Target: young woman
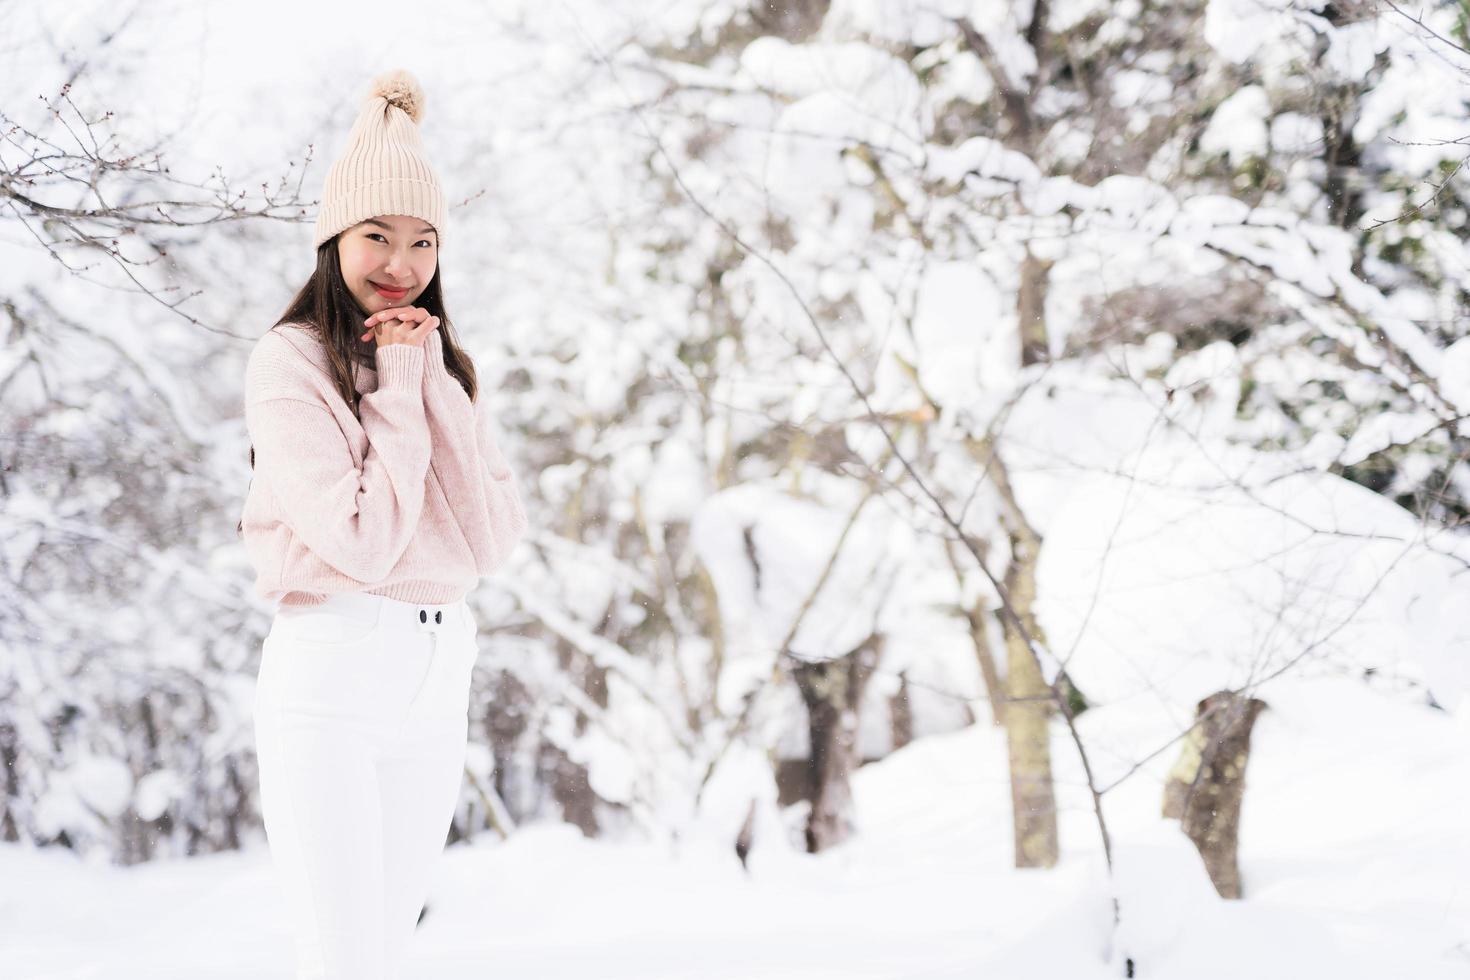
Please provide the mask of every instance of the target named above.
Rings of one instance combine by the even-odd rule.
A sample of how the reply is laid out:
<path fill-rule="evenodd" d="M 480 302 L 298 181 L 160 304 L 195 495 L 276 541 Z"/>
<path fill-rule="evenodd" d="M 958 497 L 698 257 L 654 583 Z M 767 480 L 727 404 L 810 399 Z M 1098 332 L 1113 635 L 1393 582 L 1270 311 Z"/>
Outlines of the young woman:
<path fill-rule="evenodd" d="M 424 94 L 410 74 L 395 71 L 376 78 L 342 154 L 328 172 L 316 225 L 317 268 L 280 319 L 254 346 L 246 371 L 245 409 L 254 471 L 240 526 L 261 595 L 278 606 L 263 649 L 254 710 L 261 806 L 269 846 L 296 942 L 297 977 L 319 980 L 395 980 L 400 970 L 455 810 L 463 773 L 477 627 L 464 596 L 501 566 L 527 526 L 522 501 L 477 388 L 475 366 L 454 342 L 443 304 L 438 266 L 445 216 L 444 196 L 422 150 L 418 129 Z"/>

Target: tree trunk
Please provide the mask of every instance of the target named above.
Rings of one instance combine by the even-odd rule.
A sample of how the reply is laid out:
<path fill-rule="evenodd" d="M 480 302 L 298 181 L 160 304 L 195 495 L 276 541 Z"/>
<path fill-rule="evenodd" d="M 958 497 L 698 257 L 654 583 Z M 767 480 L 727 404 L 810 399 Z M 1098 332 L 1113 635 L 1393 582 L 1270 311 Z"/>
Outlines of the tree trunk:
<path fill-rule="evenodd" d="M 985 687 L 994 726 L 1004 726 L 1005 692 L 996 664 L 986 626 L 984 599 L 980 598 L 970 607 L 961 607 L 960 611 L 966 619 Z M 963 585 L 964 577 L 962 569 L 954 554 L 954 541 L 946 541 L 944 551 L 955 574 L 957 585 Z M 989 551 L 987 546 L 981 553 L 988 555 Z"/>
<path fill-rule="evenodd" d="M 1052 262 L 1038 259 L 1028 251 L 1023 259 L 1017 304 L 1021 344 L 1021 364 L 1025 366 L 1050 360 L 1049 342 L 1045 313 L 1045 305 Z"/>
<path fill-rule="evenodd" d="M 1163 816 L 1182 820 L 1182 828 L 1201 855 L 1212 882 L 1223 899 L 1239 899 L 1242 893 L 1237 857 L 1239 820 L 1244 788 L 1244 775 L 1250 747 L 1250 736 L 1257 714 L 1266 707 L 1266 702 L 1220 690 L 1197 704 L 1197 724 L 1192 728 L 1165 787 Z"/>
<path fill-rule="evenodd" d="M 1055 709 L 1047 686 L 1024 635 L 1018 633 L 1008 617 L 1002 617 L 1007 657 L 1005 728 L 1007 735 L 1013 806 L 1015 867 L 1052 867 L 1057 863 L 1059 851 L 1054 790 L 1050 761 L 1049 720 Z M 1013 557 L 1004 580 L 1010 602 L 1028 633 L 1039 639 L 1041 635 L 1031 612 L 1035 597 L 1035 553 L 1025 536 L 1013 536 Z"/>
<path fill-rule="evenodd" d="M 1004 723 L 1006 729 L 1012 790 L 1015 857 L 1016 867 L 1053 867 L 1059 855 L 1054 788 L 1050 763 L 1049 720 L 1056 707 L 1027 637 L 1044 647 L 1045 638 L 1032 612 L 1037 595 L 1035 573 L 1042 539 L 1026 519 L 1017 500 L 1003 460 L 988 440 L 970 440 L 967 444 L 974 459 L 983 460 L 1001 506 L 1001 520 L 1009 537 L 1011 556 L 1002 585 L 1024 632 L 1019 633 L 1003 610 L 995 611 L 1002 627 L 1007 659 Z"/>
<path fill-rule="evenodd" d="M 910 687 L 906 671 L 900 673 L 900 687 L 895 696 L 890 699 L 891 741 L 891 750 L 896 751 L 913 740 L 913 719 L 910 698 Z"/>
<path fill-rule="evenodd" d="M 849 653 L 832 660 L 799 663 L 791 672 L 808 710 L 810 739 L 808 770 L 811 783 L 811 809 L 806 832 L 807 851 L 813 854 L 843 842 L 852 832 L 850 774 L 857 767 L 857 737 L 860 705 L 865 687 L 877 664 L 882 647 L 882 635 L 874 634 Z"/>
<path fill-rule="evenodd" d="M 20 799 L 18 739 L 16 729 L 10 722 L 0 723 L 0 771 L 4 778 L 4 794 L 0 801 L 0 841 L 15 842 L 20 840 L 19 823 L 15 815 L 14 808 Z"/>

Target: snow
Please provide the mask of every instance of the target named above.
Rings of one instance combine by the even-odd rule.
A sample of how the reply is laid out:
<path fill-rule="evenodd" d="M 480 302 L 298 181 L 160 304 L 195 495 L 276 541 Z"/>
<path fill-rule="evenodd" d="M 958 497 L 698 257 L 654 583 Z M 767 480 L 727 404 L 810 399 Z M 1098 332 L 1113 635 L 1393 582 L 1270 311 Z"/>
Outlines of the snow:
<path fill-rule="evenodd" d="M 1041 175 L 1033 162 L 1024 155 L 1009 149 L 999 142 L 987 137 L 972 137 L 955 147 L 940 147 L 932 149 L 929 156 L 929 173 L 934 179 L 958 182 L 967 174 L 1018 183 L 1030 183 L 1039 180 Z"/>
<path fill-rule="evenodd" d="M 1211 114 L 1209 123 L 1200 139 L 1201 148 L 1208 152 L 1229 154 L 1234 164 L 1239 165 L 1246 157 L 1263 155 L 1269 146 L 1267 121 L 1270 111 L 1269 96 L 1261 86 L 1249 85 L 1241 88 L 1224 100 Z"/>
<path fill-rule="evenodd" d="M 810 43 L 794 45 L 769 35 L 752 40 L 740 53 L 740 69 L 762 87 L 795 99 L 782 115 L 782 128 L 810 136 L 839 137 L 905 150 L 920 141 L 925 125 L 921 88 L 910 67 L 902 61 L 862 43 Z M 803 166 L 799 172 L 804 178 L 811 166 Z M 831 142 L 824 148 L 828 152 L 839 143 Z"/>
<path fill-rule="evenodd" d="M 1306 23 L 1308 17 L 1299 15 L 1299 6 L 1290 0 L 1209 0 L 1206 8 L 1204 30 L 1205 39 L 1220 55 L 1237 64 L 1259 59 L 1272 67 L 1279 61 L 1290 57 L 1293 49 L 1310 41 L 1312 34 Z M 1318 31 L 1327 25 L 1312 17 L 1319 22 L 1313 25 Z"/>
<path fill-rule="evenodd" d="M 490 833 L 446 849 L 415 943 L 416 974 L 451 980 L 484 976 L 638 978 L 902 978 L 906 980 L 1116 978 L 1107 957 L 1127 953 L 1154 980 L 1294 979 L 1303 975 L 1369 980 L 1392 976 L 1450 980 L 1470 973 L 1470 894 L 1462 885 L 1470 847 L 1461 828 L 1470 797 L 1465 744 L 1445 714 L 1347 679 L 1325 678 L 1274 687 L 1254 729 L 1240 833 L 1243 901 L 1216 898 L 1178 825 L 1159 816 L 1162 781 L 1175 756 L 1167 750 L 1104 796 L 1116 875 L 1109 880 L 1078 762 L 1060 729 L 1054 739 L 1063 859 L 1052 871 L 1013 870 L 1003 733 L 986 723 L 919 741 L 854 774 L 858 837 L 817 857 L 802 853 L 765 796 L 747 877 L 734 859 L 729 816 L 683 841 L 593 842 L 565 825 L 525 824 L 503 842 Z M 9 980 L 106 975 L 111 980 L 286 979 L 291 976 L 289 938 L 263 840 L 253 837 L 239 853 L 154 862 L 133 868 L 91 867 L 67 852 L 0 844 L 0 958 Z M 1111 753 L 1163 746 L 1172 730 L 1165 719 L 1128 708 L 1099 708 L 1079 716 L 1106 782 L 1123 775 Z M 1118 896 L 1123 923 L 1110 950 L 1111 893 Z M 721 793 L 744 817 L 738 778 Z M 749 759 L 730 768 L 754 774 L 761 766 Z"/>
<path fill-rule="evenodd" d="M 952 99 L 963 99 L 974 104 L 983 104 L 995 90 L 994 82 L 977 55 L 970 51 L 960 51 L 945 61 L 935 69 L 935 76 L 928 88 L 930 98 L 938 104 Z"/>
<path fill-rule="evenodd" d="M 1470 649 L 1421 644 L 1405 620 L 1405 611 L 1416 596 L 1433 605 L 1453 595 L 1455 563 L 1416 543 L 1413 519 L 1374 506 L 1383 499 L 1343 480 L 1299 475 L 1252 487 L 1236 500 L 1201 509 L 1194 494 L 1102 477 L 1080 481 L 1053 525 L 1042 558 L 1043 622 L 1058 651 L 1068 651 L 1069 671 L 1089 695 L 1107 701 L 1157 698 L 1176 707 L 1219 688 L 1260 682 L 1299 661 L 1303 670 L 1379 670 L 1412 680 L 1422 677 L 1422 657 L 1464 658 Z M 1440 691 L 1448 699 L 1459 692 Z"/>
<path fill-rule="evenodd" d="M 1470 336 L 1457 341 L 1445 350 L 1443 357 L 1442 378 L 1443 388 L 1446 394 L 1456 405 L 1462 414 L 1470 415 Z"/>
<path fill-rule="evenodd" d="M 833 0 L 823 23 L 823 31 L 835 34 L 859 31 L 888 41 L 926 46 L 937 43 L 950 33 L 945 17 L 962 16 L 965 12 L 965 0 L 851 0 Z"/>
<path fill-rule="evenodd" d="M 1272 148 L 1278 152 L 1289 155 L 1311 155 L 1322 150 L 1323 128 L 1321 120 L 1300 113 L 1286 112 L 1273 117 L 1270 124 L 1270 143 Z"/>
<path fill-rule="evenodd" d="M 1434 427 L 1434 423 L 1419 414 L 1386 411 L 1365 420 L 1352 434 L 1344 446 L 1335 456 L 1345 464 L 1357 463 L 1390 445 L 1397 443 L 1406 444 L 1426 433 Z"/>
<path fill-rule="evenodd" d="M 1118 73 L 1109 99 L 1115 107 L 1124 109 L 1139 106 L 1166 105 L 1172 92 L 1172 87 L 1167 77 L 1154 72 L 1137 70 L 1126 70 Z"/>
<path fill-rule="evenodd" d="M 978 383 L 983 390 L 997 393 L 1009 390 L 1016 384 L 1020 345 L 1013 314 L 1006 310 L 1005 301 L 993 281 L 973 262 L 934 263 L 924 270 L 913 326 L 920 381 L 927 395 L 941 404 L 952 404 L 968 398 Z"/>
<path fill-rule="evenodd" d="M 1356 83 L 1385 51 L 1389 63 L 1355 107 L 1369 221 L 1401 212 L 1454 152 L 1466 116 L 1462 75 L 1391 18 L 1332 28 L 1316 3 L 1209 0 L 1197 62 L 1214 83 L 1204 151 L 1266 160 L 1273 184 L 1231 195 L 1218 160 L 1160 154 L 1136 171 L 1069 175 L 1095 138 L 1073 92 L 1035 91 L 1038 119 L 1064 118 L 1023 153 L 989 126 L 997 87 L 1029 91 L 1037 65 L 1020 32 L 1027 5 L 991 0 L 836 0 L 817 35 L 796 44 L 766 36 L 704 66 L 653 57 L 660 34 L 715 39 L 735 4 L 468 5 L 389 39 L 336 30 L 325 7 L 201 5 L 118 40 L 144 49 L 125 90 L 137 129 L 187 132 L 171 159 L 185 173 L 225 160 L 240 186 L 317 146 L 311 173 L 323 172 L 371 63 L 410 63 L 432 94 L 424 127 L 456 202 L 445 271 L 528 494 L 544 517 L 513 573 L 484 596 L 504 622 L 491 663 L 526 687 L 529 747 L 470 746 L 470 773 L 486 784 L 499 767 L 508 810 L 538 814 L 534 751 L 549 744 L 583 767 L 595 795 L 632 815 L 598 842 L 539 819 L 450 848 L 421 938 L 424 973 L 438 976 L 759 977 L 1117 977 L 1125 954 L 1150 978 L 1470 975 L 1465 814 L 1470 733 L 1470 544 L 1389 499 L 1431 481 L 1455 413 L 1470 412 L 1470 339 L 1455 339 L 1467 251 L 1454 217 L 1431 214 L 1377 231 L 1360 270 L 1364 231 L 1327 222 L 1315 158 L 1324 136 L 1300 72 Z M 178 828 L 215 795 L 213 760 L 246 752 L 253 627 L 236 616 L 244 564 L 224 545 L 196 564 L 186 544 L 155 549 L 100 519 L 124 488 L 96 466 L 56 495 L 18 473 L 6 491 L 1 559 L 12 583 L 57 535 L 82 535 L 141 559 L 166 589 L 220 587 L 222 599 L 178 626 L 147 602 L 97 613 L 100 660 L 66 648 L 17 666 L 28 830 L 75 835 L 91 857 L 0 846 L 0 974 L 23 977 L 288 976 L 286 935 L 258 827 L 242 852 L 113 869 L 103 861 L 117 821 L 172 815 Z M 1116 873 L 1108 878 L 1079 760 L 1064 725 L 1053 729 L 1063 862 L 1051 871 L 1013 870 L 1009 780 L 965 613 L 994 629 L 994 588 L 899 464 L 884 432 L 908 452 L 997 573 L 1007 560 L 1001 505 L 973 442 L 993 434 L 1025 518 L 1043 536 L 1037 608 L 1051 670 L 1062 660 L 1093 707 L 1077 721 L 1105 795 Z M 197 330 L 121 314 L 151 357 L 136 365 L 65 319 L 96 317 L 97 296 L 57 281 L 40 249 L 9 247 L 7 273 L 59 304 L 61 320 L 0 347 L 7 409 L 43 408 L 55 398 L 26 360 L 59 370 L 77 406 L 49 411 L 33 431 L 64 445 L 146 405 L 222 462 L 243 447 L 230 352 L 203 360 Z M 781 650 L 815 660 L 845 654 L 877 627 L 886 645 L 861 709 L 860 756 L 892 749 L 889 704 L 906 676 L 916 741 L 855 773 L 857 837 L 821 857 L 799 852 L 802 807 L 778 808 L 770 761 L 806 753 L 805 713 L 791 683 L 769 684 Z M 1198 699 L 1236 684 L 1269 702 L 1257 725 L 1240 841 L 1246 900 L 1219 901 L 1178 826 L 1159 817 L 1161 784 Z M 207 302 L 241 336 L 259 333 L 302 272 L 304 224 L 207 251 L 221 259 Z M 1170 110 L 1173 52 L 1150 51 L 1098 79 L 1127 136 Z M 165 759 L 111 717 L 121 685 L 156 685 L 152 670 L 178 672 L 209 692 L 162 719 Z M 1015 308 L 1022 257 L 1052 261 L 1045 309 L 1051 362 L 1021 367 Z M 1106 18 L 1074 51 L 1091 66 L 1127 41 L 1142 4 L 1070 0 L 1052 6 L 1053 27 Z M 1129 313 L 1128 290 L 1200 290 L 1199 320 L 1238 318 L 1238 331 Z M 699 562 L 714 583 L 722 635 L 705 635 L 667 586 Z M 1384 496 L 1331 472 L 1414 438 Z M 770 254 L 795 290 L 680 196 L 670 165 L 715 218 Z M 59 589 L 18 596 L 30 621 L 58 621 L 74 597 Z M 703 770 L 749 696 L 759 708 L 700 793 Z M 753 799 L 757 841 L 747 878 L 730 847 Z M 1217 309 L 1212 298 L 1243 282 L 1262 284 L 1260 307 Z M 17 51 L 26 86 L 51 86 L 59 66 Z M 953 29 L 966 16 L 995 53 L 995 75 Z M 604 705 L 591 698 L 566 660 L 606 673 Z M 73 691 L 84 695 L 75 731 L 57 735 L 51 723 Z M 935 141 L 936 110 L 957 99 L 957 123 Z M 632 649 L 616 629 L 651 624 L 647 649 Z M 819 344 L 794 293 L 813 307 L 832 347 Z M 354 9 L 370 23 L 402 12 L 373 2 Z M 87 46 L 88 17 L 56 19 Z M 1270 402 L 1315 387 L 1292 415 Z M 221 727 L 192 738 L 205 707 Z M 834 356 L 868 394 L 859 405 Z M 1448 479 L 1470 496 L 1463 464 Z"/>
<path fill-rule="evenodd" d="M 1355 81 L 1368 76 L 1376 56 L 1388 47 L 1390 37 L 1395 32 L 1384 23 L 1376 19 L 1369 19 L 1338 26 L 1330 32 L 1331 41 L 1326 53 L 1325 64 L 1346 80 Z"/>
<path fill-rule="evenodd" d="M 806 659 L 819 660 L 839 656 L 857 646 L 882 620 L 892 582 L 911 547 L 910 534 L 882 505 L 870 505 L 860 486 L 812 470 L 802 494 L 789 494 L 770 484 L 751 482 L 717 492 L 705 501 L 690 526 L 694 545 L 716 586 L 721 604 L 720 615 L 731 636 L 741 638 L 736 648 L 760 657 L 785 648 Z M 827 560 L 841 540 L 843 560 L 826 573 Z M 868 616 L 853 616 L 853 609 L 869 610 Z"/>

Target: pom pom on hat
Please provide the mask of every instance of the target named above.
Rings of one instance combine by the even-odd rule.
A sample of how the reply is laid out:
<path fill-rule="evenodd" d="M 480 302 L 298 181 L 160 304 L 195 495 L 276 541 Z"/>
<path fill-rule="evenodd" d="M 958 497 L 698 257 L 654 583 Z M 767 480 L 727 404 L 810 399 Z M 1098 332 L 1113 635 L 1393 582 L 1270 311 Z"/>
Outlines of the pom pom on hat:
<path fill-rule="evenodd" d="M 406 70 L 399 69 L 381 73 L 373 79 L 369 99 L 382 99 L 406 112 L 414 123 L 421 123 L 426 99 L 422 88 L 414 76 Z"/>

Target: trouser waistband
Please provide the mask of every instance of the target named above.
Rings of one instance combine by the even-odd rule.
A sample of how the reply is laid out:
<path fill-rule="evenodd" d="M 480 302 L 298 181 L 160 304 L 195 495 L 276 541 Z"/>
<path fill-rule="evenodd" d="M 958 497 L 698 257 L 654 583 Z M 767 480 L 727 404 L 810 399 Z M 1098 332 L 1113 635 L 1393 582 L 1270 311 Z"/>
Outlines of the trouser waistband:
<path fill-rule="evenodd" d="M 415 627 L 422 631 L 433 632 L 452 627 L 468 628 L 471 624 L 471 613 L 467 602 L 464 598 L 448 603 L 415 603 L 367 593 L 354 592 L 332 594 L 325 602 L 310 606 L 281 606 L 277 615 L 289 617 L 327 611 L 388 627 L 405 628 Z"/>

